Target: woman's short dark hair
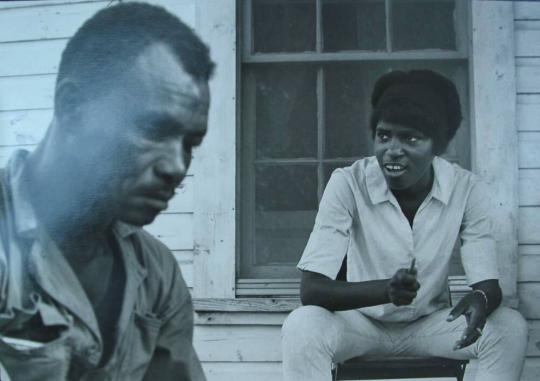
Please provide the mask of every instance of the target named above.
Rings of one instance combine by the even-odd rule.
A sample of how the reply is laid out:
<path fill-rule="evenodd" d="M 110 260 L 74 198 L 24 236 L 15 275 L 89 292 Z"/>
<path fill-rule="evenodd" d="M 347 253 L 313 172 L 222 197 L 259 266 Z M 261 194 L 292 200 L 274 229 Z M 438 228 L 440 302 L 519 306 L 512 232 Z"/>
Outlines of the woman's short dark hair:
<path fill-rule="evenodd" d="M 209 56 L 209 49 L 190 28 L 178 18 L 161 7 L 142 3 L 130 2 L 107 7 L 99 11 L 82 25 L 68 43 L 62 54 L 57 81 L 58 82 L 67 77 L 75 80 L 86 93 L 93 94 L 107 88 L 108 84 L 130 68 L 140 53 L 152 43 L 161 42 L 168 46 L 182 65 L 185 71 L 197 79 L 208 80 L 212 74 L 214 65 Z"/>
<path fill-rule="evenodd" d="M 462 116 L 459 98 L 455 84 L 445 77 L 431 70 L 413 70 L 409 71 L 394 71 L 381 76 L 375 83 L 371 98 L 372 112 L 370 119 L 370 127 L 374 134 L 377 124 L 381 121 L 400 124 L 417 129 L 434 140 L 434 153 L 438 155 L 445 151 L 460 125 Z"/>

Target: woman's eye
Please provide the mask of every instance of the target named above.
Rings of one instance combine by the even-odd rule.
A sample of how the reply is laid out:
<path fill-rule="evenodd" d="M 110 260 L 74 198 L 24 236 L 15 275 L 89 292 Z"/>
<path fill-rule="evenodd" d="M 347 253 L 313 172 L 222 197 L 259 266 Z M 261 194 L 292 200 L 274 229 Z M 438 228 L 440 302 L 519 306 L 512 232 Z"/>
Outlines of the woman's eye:
<path fill-rule="evenodd" d="M 385 133 L 377 133 L 378 138 L 382 141 L 384 141 L 388 140 L 389 136 Z"/>
<path fill-rule="evenodd" d="M 409 142 L 413 142 L 413 143 L 418 141 L 419 139 L 419 138 L 414 136 L 410 136 L 408 139 Z"/>

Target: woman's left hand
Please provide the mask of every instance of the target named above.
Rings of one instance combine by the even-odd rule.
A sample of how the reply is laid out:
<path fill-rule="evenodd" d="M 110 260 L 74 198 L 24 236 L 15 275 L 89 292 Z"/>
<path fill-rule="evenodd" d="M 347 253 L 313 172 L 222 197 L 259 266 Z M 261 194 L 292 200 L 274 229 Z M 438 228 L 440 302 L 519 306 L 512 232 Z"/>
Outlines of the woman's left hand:
<path fill-rule="evenodd" d="M 485 325 L 487 317 L 487 310 L 486 301 L 480 292 L 470 292 L 452 309 L 447 319 L 450 322 L 462 315 L 466 316 L 467 326 L 459 340 L 454 345 L 453 349 L 456 350 L 466 347 L 476 342 L 482 334 L 482 331 Z"/>

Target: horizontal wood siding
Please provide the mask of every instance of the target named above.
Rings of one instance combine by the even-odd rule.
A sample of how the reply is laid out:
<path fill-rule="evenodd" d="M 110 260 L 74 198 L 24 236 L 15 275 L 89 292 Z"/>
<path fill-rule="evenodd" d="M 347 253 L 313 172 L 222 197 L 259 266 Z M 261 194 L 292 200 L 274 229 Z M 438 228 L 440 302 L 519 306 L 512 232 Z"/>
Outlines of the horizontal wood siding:
<path fill-rule="evenodd" d="M 519 246 L 518 291 L 520 302 L 520 310 L 528 320 L 530 337 L 524 379 L 540 379 L 540 352 L 536 346 L 540 339 L 540 147 L 540 43 L 540 3 L 532 2 L 516 2 L 514 6 L 515 14 L 515 40 L 517 103 L 516 127 L 519 133 Z"/>

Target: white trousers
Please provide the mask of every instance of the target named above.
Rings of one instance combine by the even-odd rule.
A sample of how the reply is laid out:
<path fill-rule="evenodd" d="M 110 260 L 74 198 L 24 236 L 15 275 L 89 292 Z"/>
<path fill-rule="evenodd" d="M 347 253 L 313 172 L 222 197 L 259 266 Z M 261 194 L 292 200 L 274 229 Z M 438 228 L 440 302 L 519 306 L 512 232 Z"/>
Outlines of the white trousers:
<path fill-rule="evenodd" d="M 483 331 L 483 335 L 474 344 L 454 352 L 453 346 L 461 336 L 466 326 L 466 319 L 462 316 L 452 322 L 445 321 L 450 309 L 441 310 L 413 322 L 403 323 L 386 323 L 369 318 L 356 310 L 332 312 L 318 306 L 303 306 L 292 312 L 287 318 L 282 329 L 283 370 L 286 381 L 331 381 L 331 363 L 340 362 L 356 356 L 413 356 L 442 357 L 456 359 L 478 359 L 479 363 L 475 381 L 519 381 L 526 353 L 528 330 L 527 323 L 519 312 L 505 307 L 500 307 L 490 315 Z"/>

